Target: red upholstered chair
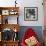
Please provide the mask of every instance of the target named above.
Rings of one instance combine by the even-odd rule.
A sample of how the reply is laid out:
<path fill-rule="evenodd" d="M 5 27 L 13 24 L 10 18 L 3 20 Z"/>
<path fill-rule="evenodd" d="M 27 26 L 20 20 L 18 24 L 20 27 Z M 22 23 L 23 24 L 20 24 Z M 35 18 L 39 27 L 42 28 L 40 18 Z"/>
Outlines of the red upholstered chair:
<path fill-rule="evenodd" d="M 38 41 L 36 37 L 37 37 L 36 33 L 34 32 L 32 28 L 28 28 L 25 33 L 23 38 L 22 39 L 21 46 L 27 46 L 26 42 L 24 41 L 27 39 L 28 39 L 33 36 L 34 37 L 36 38 L 37 42 L 38 43 L 33 46 L 41 46 L 40 42 Z M 31 46 L 30 44 L 29 46 Z"/>

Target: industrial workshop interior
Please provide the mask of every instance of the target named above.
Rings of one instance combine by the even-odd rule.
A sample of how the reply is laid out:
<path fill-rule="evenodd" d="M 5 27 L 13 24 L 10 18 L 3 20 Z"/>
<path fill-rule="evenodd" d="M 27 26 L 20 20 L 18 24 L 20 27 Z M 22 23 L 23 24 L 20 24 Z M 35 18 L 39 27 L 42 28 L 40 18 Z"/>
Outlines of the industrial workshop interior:
<path fill-rule="evenodd" d="M 0 0 L 0 46 L 46 46 L 46 0 Z"/>

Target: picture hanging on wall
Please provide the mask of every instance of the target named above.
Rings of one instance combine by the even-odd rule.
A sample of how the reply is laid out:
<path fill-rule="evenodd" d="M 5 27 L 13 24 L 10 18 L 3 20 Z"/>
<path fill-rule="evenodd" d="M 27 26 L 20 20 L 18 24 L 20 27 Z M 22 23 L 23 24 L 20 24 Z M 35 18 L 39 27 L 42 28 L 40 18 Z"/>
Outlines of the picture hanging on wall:
<path fill-rule="evenodd" d="M 24 20 L 27 21 L 37 21 L 38 19 L 38 8 L 36 7 L 24 7 Z"/>

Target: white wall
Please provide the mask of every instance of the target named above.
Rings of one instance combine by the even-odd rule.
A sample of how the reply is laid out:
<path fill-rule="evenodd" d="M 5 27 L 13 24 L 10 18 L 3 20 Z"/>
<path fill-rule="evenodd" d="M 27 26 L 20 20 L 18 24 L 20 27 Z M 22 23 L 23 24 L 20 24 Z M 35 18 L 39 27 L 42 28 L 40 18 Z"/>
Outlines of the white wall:
<path fill-rule="evenodd" d="M 22 10 L 20 11 L 20 17 L 19 19 L 21 24 L 20 25 L 22 25 L 22 26 L 43 26 L 43 17 L 45 16 L 43 15 L 43 6 L 42 6 L 42 3 L 43 1 L 42 0 L 24 0 L 24 3 L 23 3 L 24 5 L 21 6 L 21 8 Z M 24 21 L 24 7 L 38 7 L 38 21 Z M 23 7 L 23 6 L 25 6 Z M 21 19 L 20 19 L 21 18 Z"/>
<path fill-rule="evenodd" d="M 20 14 L 19 18 L 19 22 L 20 26 L 43 26 L 43 19 L 44 17 L 43 12 L 43 8 L 42 4 L 43 0 L 20 0 L 22 1 L 18 0 L 17 1 L 18 5 L 16 5 L 20 7 L 19 12 L 19 16 Z M 24 21 L 24 7 L 38 7 L 38 21 Z M 5 7 L 10 6 L 15 6 L 15 5 L 14 1 L 16 0 L 0 0 L 0 6 L 4 7 L 5 5 Z"/>

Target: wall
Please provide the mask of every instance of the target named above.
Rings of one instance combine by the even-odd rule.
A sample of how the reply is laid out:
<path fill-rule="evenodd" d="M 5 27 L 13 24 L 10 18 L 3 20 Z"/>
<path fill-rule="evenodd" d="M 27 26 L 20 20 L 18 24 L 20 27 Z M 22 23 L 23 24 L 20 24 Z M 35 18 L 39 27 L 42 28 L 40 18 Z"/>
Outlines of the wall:
<path fill-rule="evenodd" d="M 43 6 L 42 5 L 43 0 L 33 0 L 33 1 L 32 0 L 24 0 L 24 7 L 23 7 L 23 5 L 21 6 L 21 9 L 20 9 L 21 11 L 20 11 L 20 18 L 19 18 L 19 23 L 21 26 L 43 26 L 43 17 L 45 17 L 43 16 Z M 38 7 L 38 21 L 24 21 L 24 7 Z M 22 10 L 21 9 L 22 9 Z M 21 18 L 21 19 L 20 19 Z M 20 23 L 21 23 L 21 24 Z"/>
<path fill-rule="evenodd" d="M 43 0 L 32 0 L 34 1 L 30 0 L 20 0 L 22 1 L 18 0 L 17 1 L 18 4 L 16 5 L 20 7 L 19 12 L 19 16 L 20 14 L 19 18 L 19 22 L 20 26 L 43 26 L 44 22 L 43 24 L 43 17 L 44 19 L 43 12 L 43 8 L 42 4 Z M 24 21 L 24 7 L 38 7 L 38 21 Z M 10 1 L 6 0 L 0 0 L 0 6 L 5 7 L 3 6 L 7 7 L 11 6 L 15 6 L 15 5 L 14 1 L 16 0 L 8 0 Z M 10 20 L 10 19 L 9 18 L 9 20 Z"/>

